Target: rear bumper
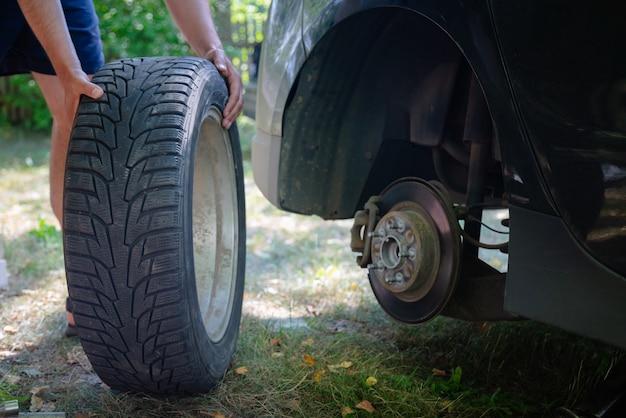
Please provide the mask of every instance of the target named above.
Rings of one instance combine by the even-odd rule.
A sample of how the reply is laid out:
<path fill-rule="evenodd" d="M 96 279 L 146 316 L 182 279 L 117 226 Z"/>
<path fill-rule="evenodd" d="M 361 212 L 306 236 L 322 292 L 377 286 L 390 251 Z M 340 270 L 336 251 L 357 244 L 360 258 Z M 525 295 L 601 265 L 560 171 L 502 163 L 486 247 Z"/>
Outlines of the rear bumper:
<path fill-rule="evenodd" d="M 257 185 L 263 194 L 271 203 L 277 207 L 281 208 L 278 192 L 278 179 L 280 155 L 281 143 L 282 137 L 269 134 L 258 128 L 256 134 L 252 141 L 252 162 L 254 178 Z"/>

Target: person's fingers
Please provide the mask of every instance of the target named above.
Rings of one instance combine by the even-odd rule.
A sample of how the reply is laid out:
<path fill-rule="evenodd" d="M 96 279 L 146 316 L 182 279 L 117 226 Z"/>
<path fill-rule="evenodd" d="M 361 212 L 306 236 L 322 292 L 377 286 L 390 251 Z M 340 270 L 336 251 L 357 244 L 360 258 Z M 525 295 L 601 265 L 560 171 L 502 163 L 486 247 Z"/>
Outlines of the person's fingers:
<path fill-rule="evenodd" d="M 240 95 L 233 106 L 233 108 L 230 115 L 225 119 L 223 124 L 224 128 L 229 129 L 232 124 L 237 118 L 241 112 L 242 112 L 244 103 L 243 96 L 244 95 Z"/>
<path fill-rule="evenodd" d="M 224 114 L 228 117 L 232 111 L 232 110 L 238 99 L 242 94 L 243 87 L 239 75 L 235 72 L 233 72 L 227 81 L 228 81 L 229 93 L 230 97 L 228 102 L 224 110 Z"/>
<path fill-rule="evenodd" d="M 101 97 L 104 93 L 103 89 L 97 85 L 89 81 L 85 80 L 81 82 L 80 90 L 80 94 L 83 94 L 93 99 L 97 99 Z"/>

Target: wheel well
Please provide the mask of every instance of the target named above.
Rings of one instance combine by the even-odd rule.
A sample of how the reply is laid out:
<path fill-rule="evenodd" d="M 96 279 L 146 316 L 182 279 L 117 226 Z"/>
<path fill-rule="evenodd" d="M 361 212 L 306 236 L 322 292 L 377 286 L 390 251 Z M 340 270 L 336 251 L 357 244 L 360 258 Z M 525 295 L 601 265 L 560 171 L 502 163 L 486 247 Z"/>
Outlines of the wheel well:
<path fill-rule="evenodd" d="M 413 11 L 397 8 L 379 8 L 357 14 L 336 25 L 315 45 L 292 88 L 284 116 L 278 188 L 281 207 L 295 212 L 318 215 L 324 218 L 350 218 L 369 196 L 376 194 L 396 179 L 409 176 L 441 181 L 459 194 L 465 193 L 469 144 L 463 140 L 471 106 L 470 86 L 477 81 L 460 49 L 444 31 L 429 20 Z M 502 187 L 496 145 L 494 148 L 489 185 L 495 189 Z M 483 123 L 481 135 L 492 135 L 491 119 L 480 87 L 479 94 L 488 123 Z"/>

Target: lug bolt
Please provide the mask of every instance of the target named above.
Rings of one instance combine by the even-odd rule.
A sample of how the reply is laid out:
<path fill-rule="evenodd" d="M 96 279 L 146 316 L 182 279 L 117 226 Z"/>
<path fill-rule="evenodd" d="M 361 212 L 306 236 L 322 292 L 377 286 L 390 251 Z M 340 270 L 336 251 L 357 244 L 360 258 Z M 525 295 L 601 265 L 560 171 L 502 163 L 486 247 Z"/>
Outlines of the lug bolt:
<path fill-rule="evenodd" d="M 395 281 L 396 283 L 405 281 L 404 280 L 404 276 L 401 272 L 397 272 L 395 275 Z"/>
<path fill-rule="evenodd" d="M 403 221 L 399 219 L 398 220 L 396 223 L 396 230 L 400 233 L 402 233 L 405 229 L 405 225 Z"/>
<path fill-rule="evenodd" d="M 412 247 L 408 249 L 408 253 L 411 258 L 414 258 L 416 255 L 416 249 L 413 247 Z"/>

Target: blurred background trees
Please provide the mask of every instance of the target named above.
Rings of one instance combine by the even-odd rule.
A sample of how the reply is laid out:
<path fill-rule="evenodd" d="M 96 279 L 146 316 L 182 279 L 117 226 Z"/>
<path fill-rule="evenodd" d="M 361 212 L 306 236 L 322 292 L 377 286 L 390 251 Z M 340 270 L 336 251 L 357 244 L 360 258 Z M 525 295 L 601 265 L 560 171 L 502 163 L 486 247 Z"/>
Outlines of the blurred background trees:
<path fill-rule="evenodd" d="M 94 2 L 100 21 L 100 27 L 106 61 L 127 57 L 156 56 L 178 56 L 192 54 L 171 20 L 163 0 L 97 0 Z M 263 34 L 262 30 L 269 6 L 270 0 L 210 0 L 214 18 L 227 53 L 241 73 L 245 84 L 250 81 L 252 72 L 251 63 L 255 45 L 262 41 Z M 51 124 L 51 119 L 38 87 L 29 75 L 18 75 L 0 78 L 0 127 L 15 126 L 35 130 L 48 130 Z"/>

